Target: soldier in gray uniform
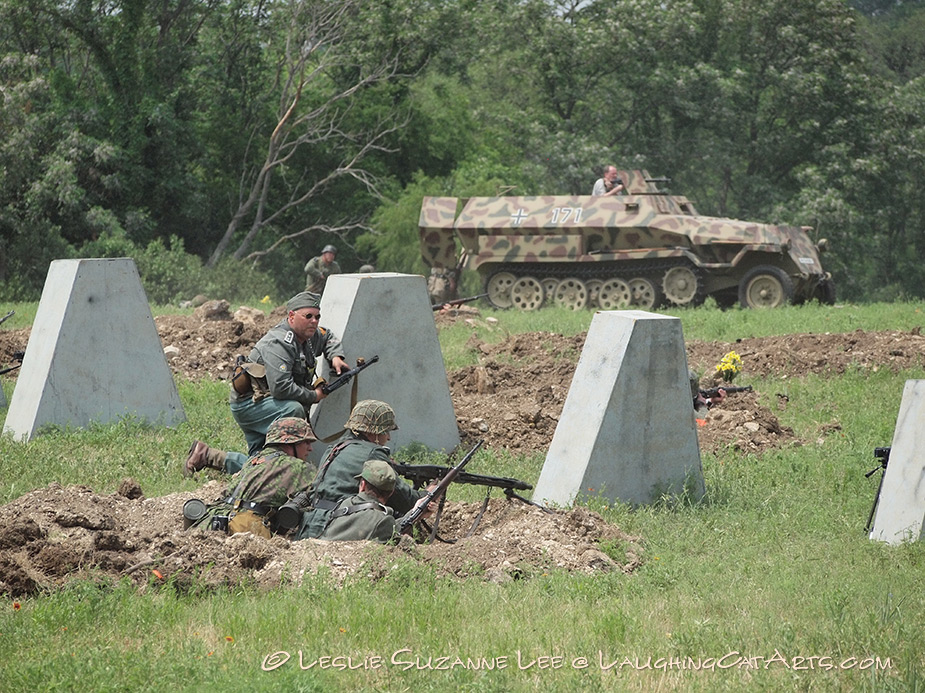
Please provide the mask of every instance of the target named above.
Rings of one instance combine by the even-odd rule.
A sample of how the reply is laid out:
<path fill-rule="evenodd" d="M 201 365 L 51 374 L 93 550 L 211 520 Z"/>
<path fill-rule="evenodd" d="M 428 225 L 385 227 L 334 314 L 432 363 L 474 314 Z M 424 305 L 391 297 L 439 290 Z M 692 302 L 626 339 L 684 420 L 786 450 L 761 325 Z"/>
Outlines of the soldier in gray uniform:
<path fill-rule="evenodd" d="M 330 514 L 327 526 L 318 538 L 323 540 L 340 541 L 372 540 L 382 543 L 388 543 L 398 538 L 399 528 L 395 518 L 393 509 L 385 505 L 393 493 L 398 479 L 395 472 L 389 463 L 371 458 L 364 463 L 362 472 L 359 476 L 359 486 L 358 493 L 341 501 Z"/>
<path fill-rule="evenodd" d="M 323 355 L 337 374 L 349 369 L 340 340 L 329 330 L 319 326 L 320 312 L 320 295 L 302 291 L 287 302 L 288 316 L 257 342 L 243 366 L 244 374 L 232 384 L 230 396 L 231 414 L 244 433 L 250 456 L 263 448 L 267 429 L 272 422 L 281 417 L 296 417 L 307 419 L 309 407 L 325 398 L 320 385 L 316 386 L 318 358 Z M 216 451 L 200 441 L 193 442 L 183 470 L 186 475 L 209 466 L 233 473 L 242 467 L 248 456 L 240 453 Z M 221 467 L 217 461 L 219 454 L 223 454 Z"/>
<path fill-rule="evenodd" d="M 322 250 L 321 255 L 313 258 L 306 263 L 304 270 L 307 276 L 306 283 L 306 291 L 317 293 L 322 293 L 329 275 L 341 273 L 341 268 L 335 259 L 337 251 L 336 247 L 332 245 L 327 245 Z"/>
<path fill-rule="evenodd" d="M 398 429 L 392 408 L 386 403 L 375 400 L 363 400 L 355 405 L 345 425 L 346 432 L 326 453 L 313 484 L 313 493 L 310 499 L 311 509 L 304 512 L 297 539 L 317 538 L 323 531 L 328 523 L 329 516 L 340 501 L 356 494 L 357 478 L 362 472 L 364 464 L 369 460 L 379 460 L 389 464 L 390 452 L 386 445 L 390 439 L 390 431 Z M 412 509 L 417 501 L 425 495 L 423 491 L 415 490 L 404 480 L 398 479 L 387 504 L 396 514 L 403 514 Z"/>
<path fill-rule="evenodd" d="M 221 497 L 204 509 L 204 514 L 197 518 L 188 517 L 195 529 L 215 529 L 228 533 L 249 532 L 269 538 L 275 527 L 273 521 L 276 512 L 292 495 L 308 489 L 316 470 L 314 464 L 307 462 L 307 457 L 312 448 L 311 443 L 317 440 L 308 422 L 301 418 L 281 418 L 271 423 L 266 436 L 266 447 L 248 460 L 241 472 L 235 477 Z"/>

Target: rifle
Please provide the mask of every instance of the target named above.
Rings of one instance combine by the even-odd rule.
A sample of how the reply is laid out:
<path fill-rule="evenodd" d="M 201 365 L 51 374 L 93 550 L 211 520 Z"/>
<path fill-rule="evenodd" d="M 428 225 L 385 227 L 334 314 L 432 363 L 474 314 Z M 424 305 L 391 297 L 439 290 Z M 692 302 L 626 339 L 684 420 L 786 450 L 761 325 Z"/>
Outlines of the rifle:
<path fill-rule="evenodd" d="M 15 352 L 12 356 L 14 360 L 21 361 L 17 364 L 0 370 L 0 375 L 5 374 L 18 368 L 22 365 L 22 363 L 24 356 L 24 352 Z"/>
<path fill-rule="evenodd" d="M 883 470 L 875 497 L 872 506 L 865 529 L 865 533 L 869 533 L 876 509 L 879 503 L 883 482 L 890 457 L 891 447 L 874 447 L 874 457 L 880 459 L 880 464 L 865 474 L 865 478 L 868 478 L 879 470 Z"/>
<path fill-rule="evenodd" d="M 452 306 L 457 306 L 483 298 L 487 297 L 489 293 L 484 293 L 479 295 L 457 299 L 456 299 L 436 304 L 432 304 L 432 311 L 436 312 L 447 305 Z"/>
<path fill-rule="evenodd" d="M 321 385 L 322 392 L 326 395 L 340 388 L 345 385 L 356 375 L 379 360 L 379 356 L 377 355 L 368 360 L 362 358 L 358 358 L 356 367 L 350 369 L 342 374 L 330 383 L 325 383 Z"/>
<path fill-rule="evenodd" d="M 482 445 L 483 441 L 479 440 L 457 465 L 444 475 L 436 487 L 428 491 L 424 496 L 426 500 L 416 503 L 415 507 L 403 516 L 399 521 L 399 533 L 407 533 L 416 522 L 421 519 L 430 501 L 439 495 L 445 495 L 445 491 L 471 459 Z M 439 522 L 439 511 L 432 534 L 436 536 L 436 526 Z M 440 511 L 442 509 L 442 501 Z"/>
<path fill-rule="evenodd" d="M 13 366 L 8 367 L 1 370 L 0 371 L 0 375 L 2 375 L 14 370 L 20 367 L 22 365 L 21 363 Z"/>
<path fill-rule="evenodd" d="M 741 386 L 742 387 L 732 386 L 721 386 L 700 391 L 701 396 L 705 398 L 712 398 L 718 394 L 719 390 L 723 390 L 728 394 L 733 394 L 741 392 L 752 391 L 753 389 L 751 385 Z"/>
<path fill-rule="evenodd" d="M 1 324 L 7 320 L 15 314 L 15 310 L 10 310 L 4 317 L 0 318 L 0 324 Z"/>

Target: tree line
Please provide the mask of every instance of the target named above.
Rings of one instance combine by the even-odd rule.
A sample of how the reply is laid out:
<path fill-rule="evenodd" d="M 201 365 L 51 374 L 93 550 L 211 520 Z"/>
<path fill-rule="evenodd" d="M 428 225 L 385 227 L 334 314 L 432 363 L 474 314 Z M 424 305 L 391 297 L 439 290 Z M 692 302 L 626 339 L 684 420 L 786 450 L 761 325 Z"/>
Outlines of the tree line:
<path fill-rule="evenodd" d="M 303 286 L 302 265 L 326 243 L 337 244 L 345 271 L 369 261 L 388 271 L 423 271 L 417 251 L 417 218 L 422 195 L 587 194 L 602 165 L 648 169 L 707 214 L 810 226 L 831 244 L 825 259 L 842 297 L 859 301 L 925 296 L 925 198 L 918 182 L 925 178 L 925 3 L 896 0 L 572 0 L 389 0 L 372 4 L 351 0 L 0 0 L 0 300 L 38 299 L 50 260 L 77 257 L 135 257 L 152 301 L 167 302 L 202 292 L 226 296 L 289 295 Z"/>

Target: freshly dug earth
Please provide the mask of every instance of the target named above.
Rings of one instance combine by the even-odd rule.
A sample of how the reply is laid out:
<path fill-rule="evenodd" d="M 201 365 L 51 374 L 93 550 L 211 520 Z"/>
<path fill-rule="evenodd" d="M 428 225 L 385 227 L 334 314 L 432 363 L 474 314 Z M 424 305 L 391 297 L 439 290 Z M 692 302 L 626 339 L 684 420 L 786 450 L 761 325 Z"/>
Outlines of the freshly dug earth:
<path fill-rule="evenodd" d="M 554 514 L 501 498 L 493 500 L 473 535 L 465 538 L 479 505 L 448 502 L 441 524 L 441 535 L 461 537 L 456 544 L 415 544 L 406 538 L 398 547 L 373 546 L 363 543 L 292 542 L 280 537 L 267 540 L 247 534 L 227 537 L 216 532 L 182 532 L 181 505 L 194 495 L 208 501 L 219 496 L 221 483 L 213 480 L 197 492 L 146 499 L 137 484 L 127 478 L 116 495 L 100 495 L 87 488 L 51 486 L 34 491 L 0 508 L 0 593 L 22 595 L 58 586 L 73 578 L 112 579 L 125 575 L 146 589 L 168 580 L 178 585 L 230 585 L 246 581 L 270 587 L 309 579 L 321 568 L 339 581 L 354 575 L 382 578 L 403 558 L 431 565 L 437 575 L 505 581 L 552 569 L 632 572 L 644 555 L 640 538 L 630 537 L 585 508 Z M 533 455 L 549 447 L 585 337 L 540 333 L 511 336 L 494 345 L 478 337 L 499 328 L 496 321 L 485 320 L 470 307 L 437 315 L 438 327 L 463 319 L 473 327 L 468 346 L 476 353 L 479 363 L 447 374 L 462 437 L 484 439 L 487 446 Z M 743 359 L 747 376 L 799 377 L 808 373 L 842 373 L 848 368 L 897 370 L 923 365 L 925 338 L 916 331 L 786 336 L 748 339 L 732 343 L 691 341 L 686 347 L 691 368 L 706 374 L 703 385 L 724 353 L 734 349 Z M 269 316 L 243 307 L 232 315 L 225 301 L 203 304 L 193 316 L 164 316 L 155 320 L 173 372 L 180 378 L 228 380 L 235 355 L 244 353 L 286 313 L 279 308 Z M 786 396 L 756 392 L 731 395 L 722 404 L 698 415 L 701 452 L 707 456 L 727 447 L 751 453 L 802 442 L 774 414 L 786 405 Z M 14 352 L 26 349 L 29 330 L 0 330 L 0 367 L 10 362 Z M 822 427 L 820 436 L 839 428 L 836 420 Z"/>
<path fill-rule="evenodd" d="M 100 496 L 87 487 L 50 484 L 0 507 L 0 593 L 16 597 L 56 588 L 76 578 L 110 582 L 125 576 L 145 590 L 170 582 L 181 590 L 192 586 L 221 587 L 245 583 L 271 588 L 313 579 L 321 569 L 339 583 L 353 576 L 383 579 L 404 559 L 429 565 L 437 576 L 462 578 L 474 576 L 500 583 L 555 569 L 588 573 L 614 571 L 630 572 L 639 565 L 643 551 L 638 538 L 628 536 L 593 512 L 580 508 L 553 514 L 503 497 L 493 499 L 471 538 L 466 536 L 481 505 L 447 502 L 440 528 L 441 537 L 459 538 L 457 543 L 417 544 L 406 536 L 398 546 L 388 547 L 365 542 L 290 541 L 282 536 L 266 539 L 246 533 L 228 537 L 216 531 L 183 531 L 181 510 L 184 502 L 193 496 L 211 500 L 221 494 L 222 484 L 212 480 L 197 491 L 147 499 L 135 481 L 125 478 L 116 494 Z"/>

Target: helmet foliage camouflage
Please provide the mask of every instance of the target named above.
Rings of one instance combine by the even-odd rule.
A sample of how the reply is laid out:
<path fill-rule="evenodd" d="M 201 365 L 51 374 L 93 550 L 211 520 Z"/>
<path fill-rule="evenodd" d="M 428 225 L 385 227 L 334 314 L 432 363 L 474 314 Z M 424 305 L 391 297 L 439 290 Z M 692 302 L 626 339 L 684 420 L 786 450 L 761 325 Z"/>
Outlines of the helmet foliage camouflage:
<path fill-rule="evenodd" d="M 266 445 L 283 444 L 295 444 L 304 441 L 313 441 L 317 440 L 310 425 L 306 420 L 295 417 L 286 417 L 277 420 L 270 424 L 267 431 L 266 440 Z"/>
<path fill-rule="evenodd" d="M 362 400 L 355 405 L 345 425 L 346 429 L 358 432 L 363 432 L 375 434 L 380 434 L 399 428 L 395 423 L 395 417 L 393 409 L 384 402 L 373 400 Z"/>

